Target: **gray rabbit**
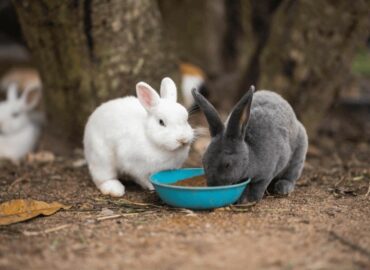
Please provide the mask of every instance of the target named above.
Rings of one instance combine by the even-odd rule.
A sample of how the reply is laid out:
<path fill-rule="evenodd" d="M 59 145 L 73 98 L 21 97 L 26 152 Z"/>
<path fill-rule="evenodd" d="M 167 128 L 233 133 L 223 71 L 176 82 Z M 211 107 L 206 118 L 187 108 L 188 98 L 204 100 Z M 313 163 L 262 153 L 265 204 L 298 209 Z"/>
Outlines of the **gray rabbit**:
<path fill-rule="evenodd" d="M 251 202 L 261 200 L 267 188 L 274 194 L 286 195 L 294 190 L 296 180 L 300 177 L 303 169 L 308 145 L 308 139 L 305 128 L 297 119 L 292 107 L 279 95 L 271 91 L 261 90 L 254 94 L 254 85 L 249 90 L 234 107 L 224 126 L 216 110 L 209 101 L 196 90 L 192 90 L 193 98 L 206 116 L 212 140 L 203 157 L 203 164 L 209 186 L 235 184 L 251 176 L 252 180 L 239 202 Z"/>

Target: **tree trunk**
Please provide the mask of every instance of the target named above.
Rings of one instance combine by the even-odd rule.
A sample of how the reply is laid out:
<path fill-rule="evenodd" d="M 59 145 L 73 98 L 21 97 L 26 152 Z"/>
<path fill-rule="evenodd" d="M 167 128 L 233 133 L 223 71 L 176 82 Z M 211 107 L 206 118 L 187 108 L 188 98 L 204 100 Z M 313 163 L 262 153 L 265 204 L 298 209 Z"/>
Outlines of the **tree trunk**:
<path fill-rule="evenodd" d="M 350 71 L 355 50 L 368 36 L 370 27 L 369 22 L 368 4 L 365 0 L 349 1 L 345 0 L 335 1 L 313 1 L 307 0 L 293 1 L 289 0 L 273 1 L 263 1 L 251 0 L 248 4 L 251 8 L 251 24 L 255 34 L 254 51 L 248 59 L 239 91 L 238 98 L 248 89 L 250 84 L 255 83 L 261 89 L 271 89 L 280 93 L 292 104 L 298 116 L 305 125 L 310 135 L 315 134 L 320 121 L 338 92 L 347 86 L 347 82 L 351 75 Z M 269 9 L 268 4 L 278 4 L 273 9 Z"/>
<path fill-rule="evenodd" d="M 165 27 L 169 36 L 177 50 L 179 58 L 183 61 L 198 65 L 205 70 L 207 74 L 211 74 L 218 75 L 223 72 L 222 57 L 221 53 L 223 49 L 222 45 L 225 29 L 225 15 L 224 0 L 183 0 L 179 1 L 169 0 L 158 0 L 160 9 L 163 17 Z"/>
<path fill-rule="evenodd" d="M 135 85 L 138 81 L 145 81 L 158 88 L 162 76 L 177 75 L 177 67 L 174 55 L 163 37 L 161 19 L 157 3 L 151 0 L 129 0 L 125 1 L 117 0 L 106 1 L 98 0 L 61 0 L 57 1 L 41 0 L 14 0 L 17 12 L 26 41 L 40 70 L 44 85 L 44 96 L 49 124 L 48 129 L 55 131 L 62 137 L 70 141 L 80 142 L 83 128 L 89 114 L 102 102 L 112 98 L 134 93 Z"/>

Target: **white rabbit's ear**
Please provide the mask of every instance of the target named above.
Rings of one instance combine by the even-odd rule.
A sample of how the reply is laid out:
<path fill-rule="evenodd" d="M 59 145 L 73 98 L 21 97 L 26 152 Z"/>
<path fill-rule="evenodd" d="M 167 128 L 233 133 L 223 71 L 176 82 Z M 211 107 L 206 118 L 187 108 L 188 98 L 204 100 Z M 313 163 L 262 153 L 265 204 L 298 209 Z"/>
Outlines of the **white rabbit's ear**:
<path fill-rule="evenodd" d="M 33 109 L 38 105 L 41 98 L 41 88 L 40 86 L 36 86 L 32 85 L 26 87 L 20 99 L 23 102 L 25 110 L 28 111 L 32 110 Z"/>
<path fill-rule="evenodd" d="M 7 101 L 13 101 L 17 100 L 18 92 L 17 86 L 16 84 L 12 84 L 8 86 L 7 93 Z"/>
<path fill-rule="evenodd" d="M 161 97 L 165 99 L 168 99 L 175 102 L 177 101 L 177 90 L 176 86 L 174 82 L 171 78 L 167 77 L 166 77 L 163 79 L 162 80 L 160 89 Z"/>
<path fill-rule="evenodd" d="M 156 91 L 149 85 L 143 82 L 139 82 L 136 86 L 136 90 L 137 96 L 139 100 L 142 105 L 146 110 L 150 110 L 158 104 L 160 100 L 160 98 Z"/>

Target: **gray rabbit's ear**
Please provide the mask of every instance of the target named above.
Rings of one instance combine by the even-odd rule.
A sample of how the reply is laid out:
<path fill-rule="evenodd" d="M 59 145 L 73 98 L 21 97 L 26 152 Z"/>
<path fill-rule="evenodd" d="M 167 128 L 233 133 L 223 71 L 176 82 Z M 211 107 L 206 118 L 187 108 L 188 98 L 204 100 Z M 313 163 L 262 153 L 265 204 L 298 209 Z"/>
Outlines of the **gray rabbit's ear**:
<path fill-rule="evenodd" d="M 224 128 L 224 126 L 216 110 L 212 104 L 201 94 L 200 95 L 199 91 L 194 88 L 192 90 L 192 94 L 196 103 L 201 109 L 206 117 L 208 123 L 211 136 L 214 137 L 223 132 Z"/>
<path fill-rule="evenodd" d="M 251 105 L 254 91 L 255 91 L 255 87 L 252 85 L 249 90 L 234 107 L 230 115 L 227 126 L 226 132 L 226 136 L 232 138 L 236 138 L 242 135 L 249 120 L 250 114 Z M 244 111 L 246 111 L 244 119 L 242 120 L 242 117 Z M 241 120 L 243 122 L 241 126 Z M 242 130 L 239 129 L 242 126 Z"/>

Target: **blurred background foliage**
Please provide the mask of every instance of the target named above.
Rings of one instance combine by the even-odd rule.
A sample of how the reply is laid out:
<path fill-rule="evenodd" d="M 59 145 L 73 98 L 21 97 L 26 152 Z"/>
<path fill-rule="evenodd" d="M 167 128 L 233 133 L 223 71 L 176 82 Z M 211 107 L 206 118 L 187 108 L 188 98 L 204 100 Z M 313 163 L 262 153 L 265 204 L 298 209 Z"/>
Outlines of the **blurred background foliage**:
<path fill-rule="evenodd" d="M 366 76 L 370 76 L 370 51 L 367 47 L 367 49 L 363 48 L 364 49 L 359 50 L 355 56 L 354 60 L 353 61 L 352 69 L 355 74 L 360 75 Z"/>
<path fill-rule="evenodd" d="M 0 7 L 0 41 L 1 45 L 0 72 L 4 72 L 12 66 L 31 65 L 39 69 L 44 85 L 45 108 L 48 116 L 48 130 L 60 138 L 79 144 L 85 121 L 94 108 L 104 101 L 116 97 L 134 93 L 134 85 L 140 80 L 146 81 L 157 88 L 162 77 L 171 75 L 178 83 L 181 75 L 178 66 L 182 61 L 200 66 L 207 76 L 206 85 L 210 98 L 220 110 L 227 111 L 253 83 L 259 89 L 269 89 L 279 92 L 289 101 L 313 138 L 321 131 L 331 135 L 344 127 L 334 123 L 344 123 L 357 133 L 350 138 L 369 136 L 370 80 L 369 40 L 370 34 L 370 1 L 325 0 L 321 1 L 299 0 L 270 0 L 266 1 L 250 0 L 108 0 L 63 0 L 57 1 L 35 0 L 2 0 Z M 353 120 L 353 112 L 359 112 L 358 121 Z M 338 115 L 351 115 L 351 119 L 345 120 Z M 22 53 L 29 56 L 20 57 Z"/>

